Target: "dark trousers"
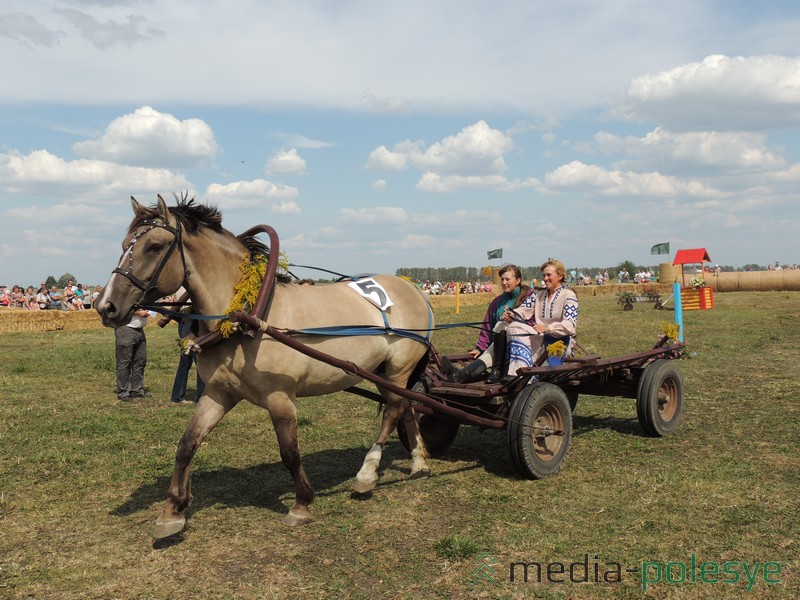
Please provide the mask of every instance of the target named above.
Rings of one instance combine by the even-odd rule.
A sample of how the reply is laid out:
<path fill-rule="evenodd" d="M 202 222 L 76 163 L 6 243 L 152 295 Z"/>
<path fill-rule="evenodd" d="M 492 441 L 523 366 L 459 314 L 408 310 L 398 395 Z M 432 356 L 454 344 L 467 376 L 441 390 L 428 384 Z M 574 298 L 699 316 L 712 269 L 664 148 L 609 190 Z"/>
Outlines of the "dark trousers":
<path fill-rule="evenodd" d="M 181 352 L 180 359 L 176 372 L 170 400 L 173 402 L 179 402 L 185 399 L 185 395 L 187 390 L 188 376 L 192 365 L 195 361 L 196 355 L 193 353 L 189 355 Z M 204 389 L 204 382 L 202 381 L 198 372 L 196 376 L 196 401 L 201 397 Z"/>
<path fill-rule="evenodd" d="M 142 328 L 134 328 L 127 326 L 122 326 L 115 329 L 116 374 L 117 396 L 123 398 L 134 396 L 140 396 L 144 394 L 144 372 L 147 360 L 145 333 Z"/>

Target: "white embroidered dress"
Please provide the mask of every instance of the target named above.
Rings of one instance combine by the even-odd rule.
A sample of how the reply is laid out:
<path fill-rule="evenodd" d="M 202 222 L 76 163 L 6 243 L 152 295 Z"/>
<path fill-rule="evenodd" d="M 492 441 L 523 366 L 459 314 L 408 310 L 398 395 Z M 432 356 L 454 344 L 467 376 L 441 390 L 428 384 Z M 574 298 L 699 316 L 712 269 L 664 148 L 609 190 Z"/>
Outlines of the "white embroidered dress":
<path fill-rule="evenodd" d="M 538 334 L 528 322 L 512 322 L 506 332 L 508 339 L 509 368 L 508 373 L 514 375 L 519 368 L 533 366 L 544 351 L 544 342 L 550 343 L 561 338 L 567 346 L 566 357 L 572 353 L 573 338 L 576 332 L 578 315 L 578 302 L 576 294 L 565 285 L 555 290 L 552 296 L 548 296 L 548 290 L 543 290 L 537 293 L 533 310 L 533 322 L 546 325 L 549 330 L 547 334 Z"/>

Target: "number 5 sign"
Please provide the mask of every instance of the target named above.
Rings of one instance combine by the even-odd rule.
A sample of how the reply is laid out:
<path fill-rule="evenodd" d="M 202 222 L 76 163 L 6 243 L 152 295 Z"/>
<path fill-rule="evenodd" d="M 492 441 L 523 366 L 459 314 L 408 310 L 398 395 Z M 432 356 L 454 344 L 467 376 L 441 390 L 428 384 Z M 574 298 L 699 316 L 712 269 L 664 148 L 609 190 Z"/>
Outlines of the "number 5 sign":
<path fill-rule="evenodd" d="M 380 309 L 384 311 L 393 304 L 386 291 L 379 283 L 369 276 L 347 284 L 353 289 Z"/>

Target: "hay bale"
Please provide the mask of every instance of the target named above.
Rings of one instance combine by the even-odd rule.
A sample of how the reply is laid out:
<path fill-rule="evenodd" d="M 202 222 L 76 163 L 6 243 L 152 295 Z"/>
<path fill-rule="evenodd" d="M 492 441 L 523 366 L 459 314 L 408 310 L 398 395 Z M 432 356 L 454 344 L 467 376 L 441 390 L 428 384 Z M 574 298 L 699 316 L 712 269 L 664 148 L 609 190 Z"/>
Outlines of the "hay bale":
<path fill-rule="evenodd" d="M 674 265 L 670 263 L 660 263 L 659 268 L 659 272 L 658 283 L 666 284 L 670 284 L 681 281 L 681 277 L 682 269 L 680 265 Z"/>
<path fill-rule="evenodd" d="M 102 328 L 103 326 L 97 313 L 94 309 L 79 311 L 70 311 L 52 310 L 36 311 L 21 309 L 4 309 L 0 310 L 0 333 L 23 332 L 39 332 L 69 330 L 80 330 Z"/>

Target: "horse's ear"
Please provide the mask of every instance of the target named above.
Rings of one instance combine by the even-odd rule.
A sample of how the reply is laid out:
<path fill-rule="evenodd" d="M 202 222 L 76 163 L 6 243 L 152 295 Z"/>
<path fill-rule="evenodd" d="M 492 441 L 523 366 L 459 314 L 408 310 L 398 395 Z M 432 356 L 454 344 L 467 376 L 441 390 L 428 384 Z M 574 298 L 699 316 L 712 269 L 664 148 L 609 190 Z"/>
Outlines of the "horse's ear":
<path fill-rule="evenodd" d="M 140 215 L 145 210 L 139 202 L 132 196 L 131 197 L 131 202 L 132 208 L 134 212 L 136 215 Z"/>
<path fill-rule="evenodd" d="M 161 217 L 165 223 L 169 223 L 169 216 L 170 214 L 167 207 L 165 202 L 160 194 L 158 194 L 157 199 L 157 208 L 159 213 Z"/>

